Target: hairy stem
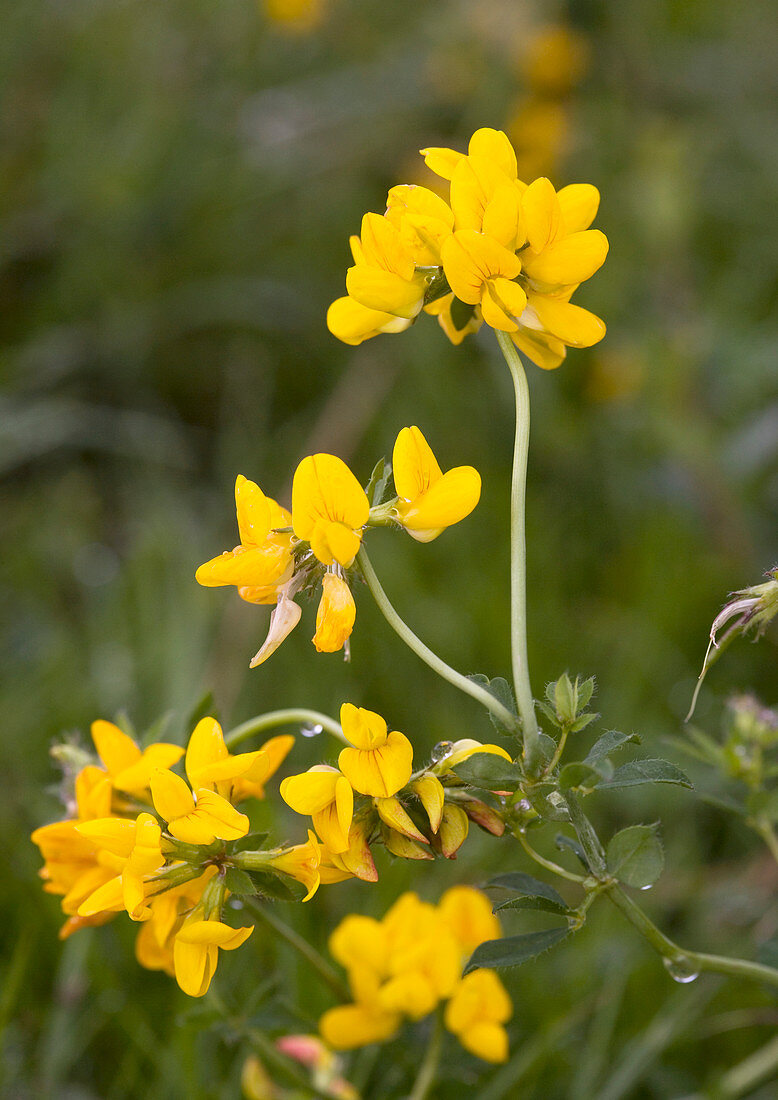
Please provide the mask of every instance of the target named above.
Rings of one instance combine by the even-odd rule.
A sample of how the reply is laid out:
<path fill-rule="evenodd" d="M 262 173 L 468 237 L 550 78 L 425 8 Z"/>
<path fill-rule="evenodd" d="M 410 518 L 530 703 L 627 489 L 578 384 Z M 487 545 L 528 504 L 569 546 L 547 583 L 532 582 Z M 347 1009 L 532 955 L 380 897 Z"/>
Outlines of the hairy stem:
<path fill-rule="evenodd" d="M 497 331 L 497 339 L 512 376 L 515 394 L 516 420 L 511 489 L 511 643 L 513 678 L 519 712 L 522 720 L 524 741 L 523 754 L 526 770 L 532 774 L 537 768 L 539 761 L 539 734 L 528 668 L 526 608 L 526 551 L 525 518 L 526 480 L 530 424 L 529 394 L 525 371 L 519 355 L 508 334 Z"/>
<path fill-rule="evenodd" d="M 359 551 L 356 560 L 367 584 L 380 610 L 389 624 L 412 651 L 416 653 L 433 671 L 463 692 L 471 696 L 487 708 L 504 727 L 510 730 L 517 730 L 518 723 L 516 718 L 498 699 L 482 686 L 456 671 L 447 664 L 422 642 L 399 615 L 389 600 L 381 585 L 363 546 Z"/>
<path fill-rule="evenodd" d="M 346 985 L 326 960 L 312 945 L 285 922 L 269 907 L 248 899 L 244 899 L 244 906 L 251 915 L 271 928 L 299 953 L 342 1003 L 351 1001 L 351 995 Z"/>
<path fill-rule="evenodd" d="M 225 744 L 231 748 L 258 733 L 283 725 L 297 725 L 305 727 L 314 727 L 319 726 L 341 741 L 347 743 L 340 724 L 332 718 L 318 711 L 302 708 L 289 708 L 270 712 L 254 717 L 239 725 L 225 735 Z"/>
<path fill-rule="evenodd" d="M 566 879 L 580 884 L 585 881 L 584 876 L 569 871 L 560 865 L 542 856 L 531 847 L 524 834 L 521 830 L 517 830 L 514 834 L 526 852 L 536 863 L 555 874 Z"/>

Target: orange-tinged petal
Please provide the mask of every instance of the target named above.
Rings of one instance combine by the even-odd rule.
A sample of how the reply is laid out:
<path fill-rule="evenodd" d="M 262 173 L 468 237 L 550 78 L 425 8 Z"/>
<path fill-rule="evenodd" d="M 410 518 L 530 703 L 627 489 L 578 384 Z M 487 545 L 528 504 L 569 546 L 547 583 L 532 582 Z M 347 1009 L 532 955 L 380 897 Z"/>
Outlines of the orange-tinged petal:
<path fill-rule="evenodd" d="M 609 246 L 606 236 L 598 230 L 588 230 L 571 234 L 555 241 L 547 247 L 537 257 L 525 252 L 523 258 L 525 272 L 533 282 L 551 286 L 564 286 L 585 281 L 601 267 L 607 255 Z"/>
<path fill-rule="evenodd" d="M 442 818 L 437 835 L 437 839 L 441 851 L 446 858 L 455 858 L 457 852 L 467 837 L 469 829 L 469 820 L 464 810 L 454 804 L 445 803 Z"/>
<path fill-rule="evenodd" d="M 600 201 L 600 194 L 597 188 L 590 184 L 571 184 L 561 189 L 557 194 L 561 210 L 565 234 L 575 233 L 588 229 L 596 216 Z"/>
<path fill-rule="evenodd" d="M 141 750 L 132 739 L 113 723 L 103 720 L 96 720 L 91 727 L 92 738 L 99 757 L 111 775 L 119 772 L 135 763 L 141 756 Z"/>

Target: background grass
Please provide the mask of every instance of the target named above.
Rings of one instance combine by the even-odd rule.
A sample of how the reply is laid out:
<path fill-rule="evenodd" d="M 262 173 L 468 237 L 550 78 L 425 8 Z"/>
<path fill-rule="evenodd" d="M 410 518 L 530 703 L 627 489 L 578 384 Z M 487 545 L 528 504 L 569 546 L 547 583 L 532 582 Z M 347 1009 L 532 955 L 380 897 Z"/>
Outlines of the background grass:
<path fill-rule="evenodd" d="M 242 1018 L 297 1028 L 329 1003 L 286 949 L 262 934 L 221 962 L 216 985 L 231 1022 L 181 995 L 171 981 L 135 965 L 128 921 L 57 943 L 58 904 L 41 893 L 29 830 L 57 816 L 50 740 L 126 709 L 140 730 L 170 712 L 169 736 L 184 739 L 189 711 L 208 689 L 226 726 L 278 705 L 306 705 L 334 713 L 345 698 L 380 711 L 425 754 L 438 740 L 491 734 L 484 715 L 403 650 L 361 590 L 350 665 L 311 648 L 314 608 L 269 664 L 250 674 L 246 664 L 264 636 L 267 612 L 192 581 L 197 564 L 235 542 L 232 484 L 240 471 L 286 502 L 293 468 L 303 454 L 332 449 L 365 478 L 404 424 L 419 423 L 446 466 L 472 462 L 484 475 L 483 501 L 470 519 L 427 547 L 382 530 L 370 538 L 372 559 L 402 614 L 455 668 L 497 675 L 508 672 L 507 500 L 513 405 L 508 375 L 488 330 L 455 350 L 427 317 L 405 334 L 348 349 L 327 334 L 323 314 L 342 289 L 349 234 L 397 181 L 426 182 L 418 147 L 464 143 L 477 125 L 507 126 L 528 94 L 523 59 L 538 27 L 562 20 L 586 42 L 588 71 L 559 105 L 569 136 L 548 170 L 555 183 L 590 179 L 604 195 L 598 223 L 612 242 L 607 265 L 576 299 L 608 320 L 606 342 L 550 374 L 530 369 L 533 415 L 529 500 L 530 659 L 535 692 L 564 669 L 597 677 L 604 726 L 639 731 L 648 755 L 668 755 L 663 738 L 679 735 L 712 618 L 728 591 L 756 581 L 775 562 L 778 503 L 776 20 L 769 0 L 621 0 L 620 4 L 329 0 L 319 25 L 304 34 L 276 25 L 251 1 L 1 0 L 1 144 L 0 486 L 3 536 L 0 576 L 4 798 L 0 799 L 4 1094 L 17 1098 L 234 1097 L 245 1051 Z M 489 1076 L 475 1059 L 457 1061 L 441 1098 L 481 1081 L 479 1096 L 666 1098 L 693 1092 L 767 1041 L 778 1017 L 766 992 L 707 979 L 679 988 L 603 902 L 576 939 L 506 978 L 515 1001 L 511 1066 Z M 601 795 L 591 810 L 604 831 L 661 815 L 669 865 L 647 906 L 682 942 L 751 955 L 776 929 L 776 869 L 753 836 L 687 792 Z M 447 886 L 524 864 L 509 843 L 473 835 L 456 862 L 420 867 L 380 860 L 380 884 L 331 887 L 287 917 L 319 946 L 346 910 L 381 914 L 404 887 L 435 899 Z M 775 703 L 775 631 L 757 647 L 737 644 L 708 678 L 696 720 L 715 735 L 727 694 L 749 688 Z M 409 1032 L 386 1061 L 385 1096 L 400 1087 L 390 1075 L 419 1057 Z M 258 812 L 283 837 L 301 831 L 275 795 Z M 287 767 L 299 771 L 333 748 L 302 740 Z M 371 1073 L 366 1051 L 355 1073 Z"/>

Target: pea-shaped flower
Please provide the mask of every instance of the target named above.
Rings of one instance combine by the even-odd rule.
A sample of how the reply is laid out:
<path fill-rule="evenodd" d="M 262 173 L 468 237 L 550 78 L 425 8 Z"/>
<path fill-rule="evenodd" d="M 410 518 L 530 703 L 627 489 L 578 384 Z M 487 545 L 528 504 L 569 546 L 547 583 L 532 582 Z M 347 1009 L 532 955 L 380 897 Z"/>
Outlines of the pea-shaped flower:
<path fill-rule="evenodd" d="M 366 494 L 354 475 L 343 461 L 335 456 L 321 453 L 303 458 L 294 475 L 292 493 L 292 521 L 295 535 L 300 539 L 310 542 L 312 551 L 318 560 L 329 567 L 334 561 L 345 568 L 351 565 L 361 545 L 362 530 L 369 518 L 369 504 Z"/>
<path fill-rule="evenodd" d="M 393 467 L 395 486 L 399 497 L 394 510 L 397 519 L 413 538 L 421 542 L 428 542 L 434 539 L 447 527 L 462 520 L 472 512 L 480 499 L 481 477 L 472 466 L 461 466 L 443 473 L 425 437 L 418 427 L 412 426 L 400 430 L 393 451 Z"/>
<path fill-rule="evenodd" d="M 352 746 L 342 750 L 338 761 L 340 770 L 349 781 L 353 789 L 363 794 L 380 798 L 388 798 L 407 784 L 412 772 L 413 750 L 410 742 L 405 735 L 397 731 L 388 732 L 386 721 L 376 713 L 345 702 L 341 707 L 340 718 L 345 736 Z"/>

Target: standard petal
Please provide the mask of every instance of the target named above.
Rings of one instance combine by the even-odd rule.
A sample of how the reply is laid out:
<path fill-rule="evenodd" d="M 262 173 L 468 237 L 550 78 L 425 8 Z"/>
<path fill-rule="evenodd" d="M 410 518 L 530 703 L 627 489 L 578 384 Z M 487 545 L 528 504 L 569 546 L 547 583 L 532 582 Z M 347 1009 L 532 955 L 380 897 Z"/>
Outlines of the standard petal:
<path fill-rule="evenodd" d="M 238 474 L 235 485 L 235 495 L 237 518 L 241 544 L 245 546 L 261 546 L 265 541 L 270 531 L 271 523 L 271 513 L 270 502 L 257 484 Z"/>
<path fill-rule="evenodd" d="M 350 703 L 343 703 L 340 710 L 340 722 L 347 740 L 358 749 L 373 749 L 385 743 L 388 735 L 386 722 L 380 715 L 365 708 L 359 708 Z"/>
<path fill-rule="evenodd" d="M 588 229 L 596 216 L 600 201 L 600 194 L 597 188 L 590 184 L 571 184 L 561 189 L 557 194 L 560 205 L 565 234 L 575 233 Z"/>
<path fill-rule="evenodd" d="M 294 530 L 297 537 L 308 541 L 317 522 L 322 519 L 341 523 L 353 530 L 361 528 L 367 523 L 369 515 L 369 502 L 362 487 L 346 464 L 338 457 L 322 453 L 304 458 L 298 466 L 293 479 L 292 500 L 292 510 Z"/>
<path fill-rule="evenodd" d="M 408 501 L 414 500 L 442 477 L 442 471 L 425 437 L 417 426 L 405 427 L 399 432 L 393 449 L 392 468 L 396 490 L 399 496 Z"/>
<path fill-rule="evenodd" d="M 422 542 L 430 541 L 445 528 L 463 519 L 471 513 L 478 503 L 481 491 L 481 477 L 473 467 L 463 466 L 450 470 L 434 483 L 430 489 L 410 504 L 401 504 L 397 506 L 400 522 L 413 537 Z"/>
<path fill-rule="evenodd" d="M 538 257 L 524 252 L 524 270 L 532 281 L 550 286 L 564 286 L 585 281 L 601 267 L 607 255 L 609 246 L 606 236 L 598 230 L 587 230 L 582 232 L 575 233 L 551 243 Z"/>
<path fill-rule="evenodd" d="M 194 798 L 186 782 L 176 774 L 168 770 L 157 769 L 151 773 L 150 782 L 152 798 L 156 810 L 165 821 L 170 822 L 193 812 L 195 808 Z"/>
<path fill-rule="evenodd" d="M 561 227 L 561 208 L 554 187 L 546 177 L 541 177 L 530 184 L 522 196 L 522 205 L 527 236 L 531 250 L 538 254 L 556 239 Z"/>
<path fill-rule="evenodd" d="M 98 755 L 108 771 L 112 775 L 119 772 L 135 763 L 141 757 L 141 751 L 133 740 L 113 723 L 103 720 L 95 720 L 91 726 L 91 733 Z"/>
<path fill-rule="evenodd" d="M 491 160 L 511 178 L 515 179 L 517 175 L 517 164 L 516 155 L 512 145 L 506 134 L 502 131 L 484 127 L 475 131 L 470 140 L 468 150 L 470 156 L 479 156 Z"/>

